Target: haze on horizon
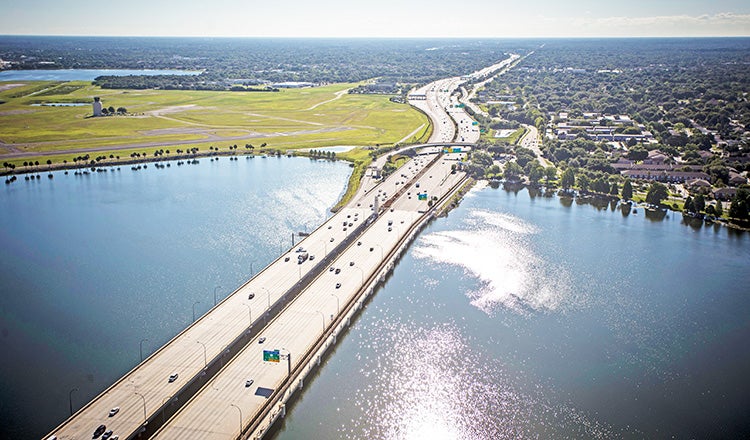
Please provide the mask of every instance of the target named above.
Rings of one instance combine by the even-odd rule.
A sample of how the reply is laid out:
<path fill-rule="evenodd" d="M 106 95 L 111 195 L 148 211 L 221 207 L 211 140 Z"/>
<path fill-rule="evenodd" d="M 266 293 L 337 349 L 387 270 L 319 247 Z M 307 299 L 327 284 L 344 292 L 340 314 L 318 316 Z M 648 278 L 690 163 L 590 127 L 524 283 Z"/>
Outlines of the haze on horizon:
<path fill-rule="evenodd" d="M 126 3 L 73 0 L 7 0 L 0 4 L 0 33 L 7 35 L 147 36 L 258 37 L 383 37 L 390 38 L 475 37 L 479 38 L 548 37 L 663 37 L 750 36 L 750 3 L 745 0 L 666 0 L 655 2 L 648 0 L 634 0 L 627 2 L 603 2 L 599 0 L 513 2 L 506 0 L 475 0 L 467 6 L 448 0 L 389 0 L 370 1 L 334 0 L 270 2 L 226 0 L 196 3 L 172 0 L 158 1 L 132 0 Z"/>

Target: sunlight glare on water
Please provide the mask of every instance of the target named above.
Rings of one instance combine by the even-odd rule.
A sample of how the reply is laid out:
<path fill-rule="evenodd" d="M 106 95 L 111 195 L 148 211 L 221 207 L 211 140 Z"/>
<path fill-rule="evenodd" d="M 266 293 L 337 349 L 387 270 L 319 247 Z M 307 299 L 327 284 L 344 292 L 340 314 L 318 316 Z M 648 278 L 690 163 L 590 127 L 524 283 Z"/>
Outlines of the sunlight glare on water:
<path fill-rule="evenodd" d="M 420 238 L 413 253 L 416 257 L 437 264 L 447 264 L 461 267 L 469 275 L 480 281 L 480 288 L 466 293 L 473 305 L 488 314 L 492 314 L 499 307 L 504 307 L 522 314 L 557 310 L 569 295 L 569 276 L 564 268 L 539 257 L 530 246 L 526 237 L 538 233 L 535 227 L 514 216 L 483 210 L 473 210 L 463 229 L 434 232 Z"/>
<path fill-rule="evenodd" d="M 408 323 L 385 320 L 376 323 L 370 328 L 364 329 L 372 338 L 368 342 L 362 341 L 361 352 L 378 351 L 377 355 L 362 358 L 368 385 L 361 387 L 348 399 L 361 415 L 342 427 L 348 439 L 374 438 L 392 440 L 469 440 L 535 438 L 541 433 L 558 434 L 560 428 L 583 434 L 588 438 L 610 438 L 611 431 L 569 408 L 552 406 L 544 397 L 520 391 L 499 360 L 485 358 L 473 348 L 471 342 L 465 340 L 456 324 L 449 323 L 418 327 Z"/>

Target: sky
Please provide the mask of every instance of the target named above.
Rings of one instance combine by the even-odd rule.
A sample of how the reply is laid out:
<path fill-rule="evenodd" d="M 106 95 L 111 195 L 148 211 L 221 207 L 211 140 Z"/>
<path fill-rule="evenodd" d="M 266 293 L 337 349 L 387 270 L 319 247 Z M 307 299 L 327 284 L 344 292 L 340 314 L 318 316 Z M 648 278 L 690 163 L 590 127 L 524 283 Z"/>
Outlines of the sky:
<path fill-rule="evenodd" d="M 568 37 L 750 36 L 750 0 L 622 0 L 618 1 L 584 0 L 561 1 L 557 0 L 475 0 L 471 1 L 441 0 L 288 0 L 281 1 L 255 0 L 217 0 L 194 2 L 187 0 L 133 0 L 121 1 L 71 0 L 1 0 L 0 5 L 0 34 L 14 35 L 177 36 L 256 37 L 477 37 L 485 38 Z"/>

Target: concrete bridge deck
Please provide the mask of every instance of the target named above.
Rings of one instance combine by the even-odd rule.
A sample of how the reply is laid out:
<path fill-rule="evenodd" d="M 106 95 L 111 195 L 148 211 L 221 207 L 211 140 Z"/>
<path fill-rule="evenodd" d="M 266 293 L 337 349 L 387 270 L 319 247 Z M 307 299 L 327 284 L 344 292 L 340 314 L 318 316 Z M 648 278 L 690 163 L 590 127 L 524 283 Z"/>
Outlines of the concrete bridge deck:
<path fill-rule="evenodd" d="M 182 407 L 181 411 L 158 432 L 158 438 L 234 438 L 239 433 L 240 415 L 246 428 L 252 424 L 270 392 L 286 378 L 286 368 L 261 362 L 262 349 L 283 348 L 292 354 L 292 361 L 311 346 L 385 259 L 403 236 L 427 208 L 427 200 L 418 200 L 416 192 L 427 191 L 429 197 L 442 195 L 464 177 L 461 173 L 451 174 L 450 167 L 457 158 L 421 156 L 410 162 L 381 183 L 366 182 L 354 200 L 299 243 L 314 258 L 297 265 L 297 253 L 291 249 L 124 376 L 52 432 L 59 439 L 88 439 L 99 424 L 104 424 L 122 438 L 150 437 Z M 379 205 L 391 205 L 378 219 L 367 225 L 377 197 Z M 108 418 L 108 411 L 114 407 L 121 407 L 118 414 Z M 419 190 L 411 180 L 421 173 Z M 253 378 L 253 386 L 245 388 L 245 380 Z M 177 372 L 178 378 L 170 383 L 169 376 Z M 340 273 L 327 271 L 330 266 L 340 269 Z M 267 338 L 263 345 L 257 342 L 260 336 Z"/>
<path fill-rule="evenodd" d="M 365 285 L 381 268 L 404 237 L 423 216 L 419 211 L 427 211 L 427 201 L 417 199 L 416 192 L 421 191 L 440 197 L 448 192 L 464 178 L 463 173 L 451 174 L 450 167 L 455 161 L 438 157 L 436 161 L 419 179 L 420 189 L 415 188 L 416 181 L 410 182 L 397 171 L 392 180 L 407 182 L 401 196 L 388 208 L 349 246 L 277 317 L 264 329 L 261 336 L 266 338 L 264 342 L 253 341 L 214 378 L 212 384 L 203 388 L 190 402 L 153 437 L 159 439 L 197 438 L 212 439 L 238 439 L 242 428 L 242 438 L 260 438 L 267 429 L 270 420 L 263 420 L 263 409 L 269 407 L 268 396 L 279 389 L 289 377 L 287 361 L 276 364 L 262 361 L 262 351 L 278 349 L 282 354 L 291 355 L 291 369 L 295 370 L 306 358 L 344 310 L 357 299 Z M 382 194 L 393 182 L 368 193 Z M 354 202 L 355 206 L 370 201 L 372 196 L 366 196 Z M 251 378 L 254 383 L 247 388 L 246 383 Z"/>

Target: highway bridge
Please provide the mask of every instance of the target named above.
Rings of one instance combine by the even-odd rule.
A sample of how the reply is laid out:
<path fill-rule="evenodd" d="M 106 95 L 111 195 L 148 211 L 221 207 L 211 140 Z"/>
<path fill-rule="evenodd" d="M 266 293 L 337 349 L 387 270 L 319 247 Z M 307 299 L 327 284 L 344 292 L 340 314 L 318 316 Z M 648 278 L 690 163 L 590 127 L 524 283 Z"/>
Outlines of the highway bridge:
<path fill-rule="evenodd" d="M 451 170 L 462 155 L 453 153 L 417 156 L 385 179 L 363 178 L 359 192 L 351 202 L 308 236 L 223 300 L 56 428 L 47 438 L 68 439 L 90 439 L 98 426 L 104 425 L 121 439 L 150 438 L 230 439 L 262 437 L 274 420 L 284 414 L 286 402 L 354 314 L 377 283 L 392 266 L 393 259 L 432 215 L 433 209 L 449 197 L 465 179 L 464 172 Z M 264 359 L 264 350 L 271 353 L 271 361 Z M 120 410 L 110 418 L 110 410 L 116 407 Z"/>
<path fill-rule="evenodd" d="M 304 239 L 235 291 L 53 430 L 46 439 L 89 439 L 101 424 L 122 439 L 152 438 L 161 439 L 260 439 L 278 418 L 284 416 L 286 403 L 349 322 L 393 265 L 395 259 L 433 214 L 435 208 L 448 200 L 466 180 L 466 174 L 451 167 L 464 157 L 462 153 L 437 153 L 415 157 L 385 179 L 376 179 L 371 173 L 362 178 L 359 191 L 350 203 Z M 430 147 L 474 146 L 479 137 L 466 110 L 454 105 L 457 101 L 456 89 L 467 79 L 456 77 L 434 82 L 417 91 L 418 99 L 409 102 L 428 114 L 433 125 L 430 143 L 406 147 L 400 151 Z M 110 417 L 113 408 L 120 409 Z"/>

